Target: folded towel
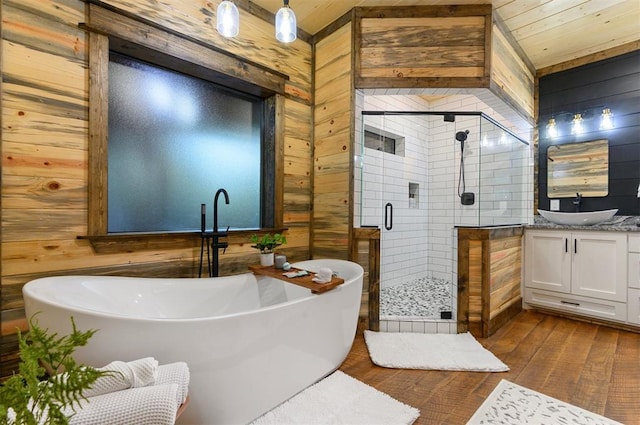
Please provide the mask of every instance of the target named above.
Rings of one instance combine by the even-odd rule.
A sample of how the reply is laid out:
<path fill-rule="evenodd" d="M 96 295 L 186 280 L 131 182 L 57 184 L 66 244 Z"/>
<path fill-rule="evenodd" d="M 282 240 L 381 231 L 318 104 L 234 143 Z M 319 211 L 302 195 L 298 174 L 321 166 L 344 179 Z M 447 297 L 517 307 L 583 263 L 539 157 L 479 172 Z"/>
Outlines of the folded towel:
<path fill-rule="evenodd" d="M 181 403 L 177 403 L 179 388 L 179 384 L 165 384 L 134 388 L 124 391 L 113 392 L 92 397 L 86 400 L 81 401 L 80 406 L 75 406 L 75 413 L 70 419 L 69 425 L 123 425 L 127 424 L 144 425 L 171 425 L 175 424 L 176 414 Z M 73 414 L 73 410 L 69 408 L 64 411 L 68 415 Z"/>
<path fill-rule="evenodd" d="M 178 405 L 184 403 L 188 394 L 188 389 L 190 377 L 190 373 L 187 364 L 184 362 L 178 362 L 159 366 L 156 381 L 156 385 L 175 384 L 179 387 L 176 394 L 177 398 L 176 401 Z"/>
<path fill-rule="evenodd" d="M 93 397 L 112 392 L 119 391 L 131 388 L 137 388 L 155 384 L 158 370 L 158 361 L 151 357 L 149 357 L 129 362 L 115 361 L 97 370 L 113 372 L 99 378 L 90 389 L 83 391 L 83 397 Z"/>
<path fill-rule="evenodd" d="M 145 358 L 130 362 L 115 361 L 99 369 L 114 372 L 98 379 L 92 388 L 83 392 L 84 399 L 70 407 L 63 410 L 63 414 L 70 418 L 69 425 L 174 425 L 179 407 L 186 401 L 190 376 L 187 363 L 179 362 L 158 366 L 158 362 L 152 358 Z M 9 423 L 15 420 L 15 412 L 9 407 L 8 412 Z M 48 420 L 46 410 L 40 424 Z"/>

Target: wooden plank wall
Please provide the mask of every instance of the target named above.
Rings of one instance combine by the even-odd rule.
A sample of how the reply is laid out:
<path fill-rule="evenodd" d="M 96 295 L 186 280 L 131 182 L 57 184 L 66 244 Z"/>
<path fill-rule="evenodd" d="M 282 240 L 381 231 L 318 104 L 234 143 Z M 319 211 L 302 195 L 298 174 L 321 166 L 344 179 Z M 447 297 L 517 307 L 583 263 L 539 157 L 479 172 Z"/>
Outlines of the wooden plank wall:
<path fill-rule="evenodd" d="M 509 319 L 501 319 L 502 314 L 515 306 L 520 308 L 522 303 L 521 292 L 522 258 L 522 235 L 508 237 L 496 240 L 491 240 L 489 245 L 490 253 L 490 282 L 488 311 L 489 327 L 489 335 L 493 334 L 503 324 Z"/>
<path fill-rule="evenodd" d="M 2 0 L 1 12 L 3 24 L 2 39 L 2 202 L 1 319 L 2 343 L 0 347 L 1 375 L 6 376 L 16 364 L 16 327 L 26 329 L 21 288 L 28 281 L 42 276 L 72 274 L 96 274 L 170 276 L 196 276 L 199 257 L 199 239 L 194 239 L 193 247 L 100 254 L 93 251 L 88 241 L 76 238 L 87 234 L 88 166 L 88 34 L 77 26 L 85 20 L 85 3 L 79 0 Z M 282 251 L 293 260 L 310 258 L 312 135 L 312 48 L 309 42 L 300 39 L 290 44 L 278 43 L 273 34 L 273 24 L 241 9 L 241 33 L 236 39 L 224 39 L 215 31 L 215 12 L 219 1 L 200 2 L 140 0 L 109 0 L 109 5 L 204 42 L 218 49 L 288 75 L 284 105 L 284 221 L 288 242 Z M 220 258 L 221 274 L 242 272 L 259 258 L 256 250 L 249 248 L 246 234 L 229 237 L 230 246 Z"/>
<path fill-rule="evenodd" d="M 494 93 L 533 125 L 536 121 L 537 113 L 534 100 L 535 84 L 535 69 L 524 54 L 519 49 L 517 44 L 504 29 L 497 19 L 492 25 L 490 75 L 490 89 Z"/>
<path fill-rule="evenodd" d="M 534 100 L 534 86 L 535 70 L 517 44 L 503 29 L 490 5 L 451 5 L 443 6 L 372 7 L 355 9 L 356 49 L 356 69 L 355 88 L 487 88 L 533 125 L 535 121 Z"/>
<path fill-rule="evenodd" d="M 359 319 L 359 324 L 370 330 L 379 331 L 379 300 L 380 278 L 380 230 L 376 228 L 354 228 L 353 231 L 350 259 L 356 262 L 362 266 L 364 270 L 364 278 Z"/>
<path fill-rule="evenodd" d="M 352 73 L 352 24 L 347 23 L 315 44 L 315 97 L 314 130 L 313 199 L 313 231 L 312 250 L 313 258 L 333 258 L 348 259 L 353 217 L 352 187 L 353 183 L 354 91 Z"/>
<path fill-rule="evenodd" d="M 498 227 L 494 228 L 458 228 L 458 332 L 469 331 L 477 337 L 487 337 L 491 335 L 521 310 L 522 239 L 523 227 Z"/>
<path fill-rule="evenodd" d="M 470 6 L 433 6 L 356 8 L 356 37 L 356 88 L 390 88 L 489 87 L 488 59 L 487 54 L 492 9 L 490 5 L 474 5 Z"/>

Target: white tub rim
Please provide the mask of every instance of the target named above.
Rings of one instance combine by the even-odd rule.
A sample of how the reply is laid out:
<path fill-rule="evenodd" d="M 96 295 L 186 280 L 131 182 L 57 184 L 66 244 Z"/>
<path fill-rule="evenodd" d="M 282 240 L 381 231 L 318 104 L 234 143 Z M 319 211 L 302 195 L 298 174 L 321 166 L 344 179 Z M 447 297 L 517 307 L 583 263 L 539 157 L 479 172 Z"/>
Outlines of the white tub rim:
<path fill-rule="evenodd" d="M 215 320 L 222 320 L 264 312 L 304 302 L 310 299 L 335 291 L 340 291 L 341 286 L 357 280 L 359 276 L 355 276 L 329 291 L 320 294 L 312 293 L 310 289 L 298 286 L 299 290 L 305 291 L 309 293 L 299 298 L 245 311 L 197 317 L 148 317 L 115 313 L 110 313 L 85 307 L 81 307 L 68 303 L 57 302 L 41 295 L 34 291 L 32 287 L 36 287 L 39 282 L 68 278 L 83 279 L 81 278 L 96 279 L 104 278 L 108 279 L 155 280 L 177 280 L 201 281 L 213 279 L 238 278 L 243 276 L 252 277 L 258 280 L 278 281 L 277 278 L 266 276 L 258 276 L 250 272 L 234 275 L 222 276 L 215 278 L 172 278 L 90 275 L 66 275 L 45 277 L 32 280 L 24 285 L 22 290 L 24 298 L 30 298 L 42 304 L 56 308 L 62 309 L 70 312 L 72 317 L 76 314 L 87 315 L 114 320 L 124 320 L 137 322 L 186 323 L 201 322 Z M 298 263 L 307 263 L 315 261 L 347 261 L 345 260 L 305 260 L 291 265 L 295 268 Z M 40 311 L 36 311 L 28 320 L 36 318 Z M 284 283 L 291 284 L 283 280 Z M 33 285 L 29 286 L 33 281 Z"/>

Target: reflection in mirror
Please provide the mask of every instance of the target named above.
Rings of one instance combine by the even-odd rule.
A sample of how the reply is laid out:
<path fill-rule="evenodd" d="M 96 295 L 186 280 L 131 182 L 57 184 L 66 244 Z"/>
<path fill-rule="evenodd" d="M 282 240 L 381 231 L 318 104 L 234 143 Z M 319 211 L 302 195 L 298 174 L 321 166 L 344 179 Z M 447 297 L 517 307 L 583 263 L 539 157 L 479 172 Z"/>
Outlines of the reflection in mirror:
<path fill-rule="evenodd" d="M 550 146 L 547 151 L 548 183 L 548 190 L 547 197 L 552 198 L 564 198 L 575 197 L 577 192 L 586 197 L 602 197 L 608 195 L 608 140 L 597 140 L 593 141 Z"/>

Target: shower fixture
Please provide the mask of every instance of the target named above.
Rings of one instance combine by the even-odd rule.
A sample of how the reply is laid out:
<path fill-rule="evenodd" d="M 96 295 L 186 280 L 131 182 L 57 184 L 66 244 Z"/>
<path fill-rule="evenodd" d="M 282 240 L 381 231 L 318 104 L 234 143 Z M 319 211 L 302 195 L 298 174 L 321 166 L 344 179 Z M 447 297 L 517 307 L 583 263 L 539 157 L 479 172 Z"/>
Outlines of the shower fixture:
<path fill-rule="evenodd" d="M 460 142 L 461 148 L 461 160 L 464 153 L 464 143 L 467 139 L 469 133 L 469 129 L 464 131 L 458 131 L 455 136 L 456 140 Z"/>
<path fill-rule="evenodd" d="M 469 133 L 469 130 L 464 130 L 466 131 L 459 131 L 457 132 L 455 137 L 457 141 L 459 141 L 462 143 L 466 141 Z"/>
<path fill-rule="evenodd" d="M 460 168 L 458 184 L 458 195 L 461 201 L 461 205 L 473 205 L 475 202 L 475 194 L 472 192 L 466 192 L 466 188 L 464 168 L 464 143 L 467 139 L 469 133 L 469 129 L 464 131 L 458 131 L 455 135 L 455 139 L 460 142 L 461 151 L 460 158 Z"/>

